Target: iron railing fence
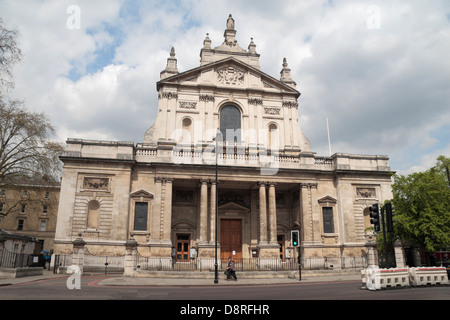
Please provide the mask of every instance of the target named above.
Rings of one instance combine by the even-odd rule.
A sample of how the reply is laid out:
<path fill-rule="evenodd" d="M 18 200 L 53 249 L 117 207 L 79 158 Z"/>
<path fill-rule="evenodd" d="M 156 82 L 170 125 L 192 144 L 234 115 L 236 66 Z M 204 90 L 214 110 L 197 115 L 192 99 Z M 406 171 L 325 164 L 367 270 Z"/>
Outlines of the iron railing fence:
<path fill-rule="evenodd" d="M 145 257 L 137 254 L 135 258 L 135 268 L 139 270 L 158 271 L 213 271 L 215 268 L 215 258 L 201 259 L 197 258 L 184 261 L 175 261 L 170 258 Z M 363 269 L 368 266 L 366 257 L 326 257 L 322 258 L 301 258 L 301 270 L 322 270 L 345 269 Z M 282 261 L 281 259 L 257 258 L 250 258 L 246 259 L 235 259 L 235 271 L 295 271 L 299 269 L 298 260 L 293 258 Z M 119 272 L 123 271 L 124 265 L 124 256 L 119 256 L 113 257 L 85 254 L 84 259 L 84 270 L 92 272 Z M 67 255 L 55 255 L 53 262 L 53 269 L 55 274 L 59 268 L 69 267 L 72 263 L 72 254 Z M 218 270 L 224 271 L 226 269 L 228 260 L 218 260 Z"/>
<path fill-rule="evenodd" d="M 36 255 L 28 254 L 22 254 L 18 253 L 10 252 L 7 250 L 5 248 L 0 256 L 0 267 L 5 268 L 19 268 L 28 267 L 33 265 L 33 256 L 37 256 Z"/>
<path fill-rule="evenodd" d="M 112 273 L 123 272 L 124 268 L 124 255 L 118 255 L 114 256 L 110 255 L 102 255 L 94 254 L 89 251 L 86 246 L 84 249 L 84 255 L 83 270 L 87 272 L 97 272 Z"/>
<path fill-rule="evenodd" d="M 59 269 L 62 268 L 67 268 L 67 267 L 72 265 L 72 254 L 55 254 L 53 258 L 53 271 L 55 274 L 59 273 Z"/>
<path fill-rule="evenodd" d="M 360 257 L 328 257 L 318 258 L 320 257 L 302 258 L 301 263 L 302 269 L 309 270 L 321 270 L 344 269 L 363 269 L 367 267 L 367 257 L 364 256 Z"/>
<path fill-rule="evenodd" d="M 196 258 L 185 261 L 176 261 L 169 258 L 144 257 L 137 254 L 136 261 L 136 268 L 141 270 L 158 271 L 211 271 L 215 269 L 215 259 L 200 259 Z M 234 259 L 236 271 L 295 271 L 299 269 L 298 259 L 287 259 L 283 261 L 276 258 L 245 258 L 243 259 Z M 305 270 L 319 270 L 342 269 L 362 269 L 367 267 L 367 261 L 366 257 L 344 257 L 332 258 L 327 257 L 323 258 L 301 258 L 301 268 Z M 218 270 L 225 270 L 227 266 L 227 260 L 218 260 Z"/>

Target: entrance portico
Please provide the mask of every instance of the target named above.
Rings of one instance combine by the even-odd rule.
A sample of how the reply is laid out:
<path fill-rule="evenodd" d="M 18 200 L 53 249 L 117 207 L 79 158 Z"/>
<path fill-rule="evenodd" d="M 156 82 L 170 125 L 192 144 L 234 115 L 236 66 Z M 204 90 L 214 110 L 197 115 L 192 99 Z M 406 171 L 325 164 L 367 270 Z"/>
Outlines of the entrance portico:
<path fill-rule="evenodd" d="M 172 220 L 172 232 L 171 240 L 174 241 L 178 233 L 182 232 L 179 228 L 182 223 L 190 226 L 190 247 L 197 250 L 198 258 L 213 258 L 215 254 L 215 225 L 216 191 L 217 193 L 218 223 L 217 235 L 220 258 L 227 259 L 229 255 L 235 258 L 243 258 L 260 257 L 275 258 L 280 256 L 280 244 L 277 239 L 281 236 L 285 240 L 283 247 L 290 248 L 290 230 L 299 217 L 298 194 L 299 187 L 294 183 L 283 183 L 260 181 L 249 181 L 248 177 L 240 181 L 225 173 L 219 177 L 219 183 L 215 184 L 215 178 L 207 179 L 173 179 Z M 278 210 L 282 215 L 278 218 Z M 221 171 L 228 171 L 223 167 Z M 280 202 L 277 206 L 277 197 Z"/>

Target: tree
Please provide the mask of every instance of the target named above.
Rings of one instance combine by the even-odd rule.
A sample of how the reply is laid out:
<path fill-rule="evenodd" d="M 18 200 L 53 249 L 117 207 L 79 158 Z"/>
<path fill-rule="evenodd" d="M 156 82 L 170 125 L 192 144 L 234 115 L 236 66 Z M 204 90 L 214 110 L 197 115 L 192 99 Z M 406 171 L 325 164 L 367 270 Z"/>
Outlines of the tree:
<path fill-rule="evenodd" d="M 6 91 L 14 86 L 12 71 L 14 65 L 22 60 L 22 52 L 18 44 L 17 40 L 19 33 L 17 30 L 9 30 L 3 26 L 3 21 L 0 17 L 0 97 Z"/>
<path fill-rule="evenodd" d="M 430 253 L 450 246 L 450 190 L 444 169 L 441 164 L 449 163 L 449 159 L 441 156 L 436 166 L 424 172 L 413 173 L 407 176 L 400 176 L 394 175 L 394 182 L 392 186 L 394 196 L 393 201 L 396 214 L 395 219 L 395 232 L 401 238 L 407 241 L 411 241 Z"/>
<path fill-rule="evenodd" d="M 63 149 L 62 145 L 58 143 L 50 141 L 50 137 L 54 134 L 54 129 L 46 116 L 41 113 L 35 113 L 28 111 L 23 108 L 23 102 L 17 100 L 5 102 L 0 97 L 0 186 L 6 186 L 12 184 L 21 184 L 28 183 L 37 184 L 46 181 L 59 181 L 61 166 L 58 156 L 62 153 Z"/>
<path fill-rule="evenodd" d="M 45 185 L 52 185 L 59 182 L 62 163 L 59 158 L 63 151 L 63 146 L 59 143 L 53 142 L 49 139 L 54 135 L 54 129 L 49 120 L 44 114 L 32 112 L 25 109 L 23 101 L 15 100 L 9 100 L 7 96 L 8 90 L 13 86 L 12 69 L 14 64 L 21 60 L 21 51 L 17 44 L 18 31 L 9 31 L 3 26 L 3 22 L 0 18 L 0 185 L 2 189 L 28 185 L 34 188 Z M 8 206 L 6 214 L 18 207 L 18 202 Z"/>

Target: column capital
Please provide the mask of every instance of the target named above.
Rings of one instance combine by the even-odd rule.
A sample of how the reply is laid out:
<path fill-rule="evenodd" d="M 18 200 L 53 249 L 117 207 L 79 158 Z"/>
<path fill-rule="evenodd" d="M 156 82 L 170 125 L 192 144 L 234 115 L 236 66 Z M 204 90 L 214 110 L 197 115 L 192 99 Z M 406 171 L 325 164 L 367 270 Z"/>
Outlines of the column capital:
<path fill-rule="evenodd" d="M 174 178 L 162 177 L 155 177 L 154 179 L 155 183 L 172 183 L 174 180 Z"/>
<path fill-rule="evenodd" d="M 308 189 L 317 188 L 318 184 L 316 183 L 301 183 L 299 184 L 301 188 L 306 188 Z"/>

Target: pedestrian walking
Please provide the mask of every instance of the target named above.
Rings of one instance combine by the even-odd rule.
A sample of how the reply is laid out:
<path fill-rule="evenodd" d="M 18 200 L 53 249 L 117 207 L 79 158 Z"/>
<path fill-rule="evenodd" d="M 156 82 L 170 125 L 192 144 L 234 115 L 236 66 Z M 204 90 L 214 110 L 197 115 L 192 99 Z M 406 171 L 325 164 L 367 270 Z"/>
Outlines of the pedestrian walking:
<path fill-rule="evenodd" d="M 237 278 L 235 272 L 235 264 L 230 255 L 229 258 L 227 266 L 227 279 L 225 280 L 230 280 L 232 277 L 236 282 L 237 280 Z"/>

